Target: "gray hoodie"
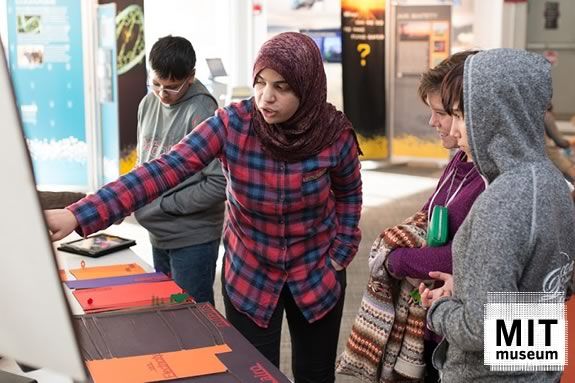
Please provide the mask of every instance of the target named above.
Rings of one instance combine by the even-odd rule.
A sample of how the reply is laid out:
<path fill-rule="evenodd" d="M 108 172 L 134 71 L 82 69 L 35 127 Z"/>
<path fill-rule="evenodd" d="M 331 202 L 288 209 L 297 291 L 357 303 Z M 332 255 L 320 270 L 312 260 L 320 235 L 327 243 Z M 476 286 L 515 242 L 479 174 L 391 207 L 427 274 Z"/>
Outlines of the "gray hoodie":
<path fill-rule="evenodd" d="M 428 313 L 428 322 L 434 331 L 446 337 L 434 352 L 434 365 L 442 372 L 442 382 L 556 382 L 561 372 L 497 372 L 484 365 L 484 305 L 487 300 L 487 292 L 564 292 L 571 295 L 575 249 L 575 211 L 566 183 L 560 173 L 547 158 L 544 151 L 544 114 L 551 97 L 550 65 L 542 56 L 524 51 L 508 49 L 496 49 L 479 53 L 466 59 L 464 73 L 464 97 L 465 119 L 469 144 L 473 158 L 480 172 L 489 182 L 487 189 L 479 196 L 453 240 L 454 296 L 437 300 Z"/>
<path fill-rule="evenodd" d="M 149 231 L 151 243 L 155 247 L 165 249 L 174 249 L 208 242 L 220 238 L 224 216 L 225 187 L 226 182 L 221 170 L 221 163 L 216 159 L 204 169 L 134 213 L 138 222 Z M 213 115 L 217 107 L 217 102 L 201 82 L 196 78 L 185 95 L 175 104 L 164 106 L 152 92 L 141 101 L 138 112 L 138 165 L 151 160 L 168 151 L 196 126 Z"/>

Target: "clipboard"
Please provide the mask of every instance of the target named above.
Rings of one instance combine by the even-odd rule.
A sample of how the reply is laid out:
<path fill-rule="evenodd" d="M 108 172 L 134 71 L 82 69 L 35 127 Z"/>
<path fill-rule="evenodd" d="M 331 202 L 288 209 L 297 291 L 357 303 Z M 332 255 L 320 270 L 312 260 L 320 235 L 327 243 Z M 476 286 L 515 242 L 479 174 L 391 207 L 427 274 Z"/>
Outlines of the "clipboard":
<path fill-rule="evenodd" d="M 96 258 L 104 255 L 128 248 L 136 244 L 135 240 L 128 239 L 103 233 L 99 233 L 85 238 L 61 244 L 58 248 L 58 250 Z"/>

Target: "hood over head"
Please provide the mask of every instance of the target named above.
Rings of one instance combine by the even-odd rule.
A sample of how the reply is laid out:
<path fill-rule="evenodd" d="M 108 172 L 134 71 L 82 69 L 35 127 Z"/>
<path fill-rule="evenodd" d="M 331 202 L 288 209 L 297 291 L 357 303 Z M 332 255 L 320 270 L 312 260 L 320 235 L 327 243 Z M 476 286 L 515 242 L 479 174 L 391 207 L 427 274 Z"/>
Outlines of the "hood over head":
<path fill-rule="evenodd" d="M 467 135 L 473 159 L 481 173 L 491 182 L 502 173 L 512 168 L 531 162 L 544 161 L 546 157 L 544 150 L 544 114 L 550 102 L 552 91 L 550 64 L 543 56 L 522 50 L 502 48 L 484 51 L 467 58 L 464 69 L 463 92 Z"/>

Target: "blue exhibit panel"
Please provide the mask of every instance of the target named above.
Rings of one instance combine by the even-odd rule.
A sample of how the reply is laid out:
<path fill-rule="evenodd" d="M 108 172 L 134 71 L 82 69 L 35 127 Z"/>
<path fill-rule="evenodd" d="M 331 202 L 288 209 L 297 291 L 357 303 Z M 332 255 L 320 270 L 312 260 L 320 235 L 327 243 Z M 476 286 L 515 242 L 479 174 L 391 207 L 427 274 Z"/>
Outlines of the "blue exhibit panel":
<path fill-rule="evenodd" d="M 75 188 L 85 188 L 88 184 L 88 146 L 86 141 L 84 76 L 81 17 L 81 2 L 76 0 L 7 0 L 9 64 L 26 137 L 32 158 L 37 183 L 41 185 L 57 185 Z"/>

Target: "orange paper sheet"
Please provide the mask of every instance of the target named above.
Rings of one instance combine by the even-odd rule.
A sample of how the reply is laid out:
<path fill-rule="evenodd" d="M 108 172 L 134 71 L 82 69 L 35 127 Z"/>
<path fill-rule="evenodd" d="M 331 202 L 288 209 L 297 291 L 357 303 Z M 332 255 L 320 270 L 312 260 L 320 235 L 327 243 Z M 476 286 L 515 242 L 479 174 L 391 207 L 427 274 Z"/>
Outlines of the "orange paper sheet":
<path fill-rule="evenodd" d="M 121 264 L 104 266 L 92 267 L 87 267 L 69 270 L 78 280 L 102 278 L 109 277 L 124 276 L 129 275 L 142 274 L 146 272 L 140 265 L 134 263 L 130 264 Z"/>
<path fill-rule="evenodd" d="M 87 361 L 86 364 L 95 383 L 138 383 L 162 381 L 224 372 L 228 370 L 223 363 L 217 358 L 216 354 L 230 352 L 229 345 L 219 345 L 195 349 L 155 354 L 101 360 Z"/>
<path fill-rule="evenodd" d="M 67 281 L 67 276 L 65 270 L 59 269 L 59 274 L 61 282 L 62 281 Z"/>
<path fill-rule="evenodd" d="M 137 283 L 126 285 L 121 285 L 90 289 L 76 290 L 72 293 L 86 312 L 118 309 L 137 306 L 145 306 L 154 304 L 169 303 L 171 294 L 180 294 L 182 290 L 173 280 L 149 283 Z"/>

